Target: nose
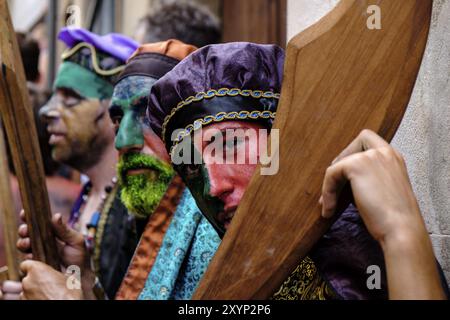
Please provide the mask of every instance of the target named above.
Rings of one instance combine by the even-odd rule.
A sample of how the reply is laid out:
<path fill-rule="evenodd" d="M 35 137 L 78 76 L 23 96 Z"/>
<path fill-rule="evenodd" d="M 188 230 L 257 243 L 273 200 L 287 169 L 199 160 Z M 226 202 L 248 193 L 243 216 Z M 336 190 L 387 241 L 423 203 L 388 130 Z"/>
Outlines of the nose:
<path fill-rule="evenodd" d="M 142 150 L 144 146 L 144 138 L 141 124 L 134 118 L 132 114 L 125 114 L 120 123 L 119 129 L 116 136 L 115 145 L 117 150 L 119 151 L 120 155 L 131 152 L 138 152 Z"/>
<path fill-rule="evenodd" d="M 53 120 L 59 119 L 60 118 L 60 114 L 55 105 L 50 101 L 48 103 L 39 110 L 39 116 L 40 120 L 46 124 L 47 124 Z"/>
<path fill-rule="evenodd" d="M 207 171 L 207 175 L 209 179 L 209 183 L 205 183 L 205 195 L 213 196 L 220 199 L 224 202 L 227 195 L 232 193 L 234 188 L 231 174 L 229 165 L 219 164 L 206 164 L 205 167 Z"/>

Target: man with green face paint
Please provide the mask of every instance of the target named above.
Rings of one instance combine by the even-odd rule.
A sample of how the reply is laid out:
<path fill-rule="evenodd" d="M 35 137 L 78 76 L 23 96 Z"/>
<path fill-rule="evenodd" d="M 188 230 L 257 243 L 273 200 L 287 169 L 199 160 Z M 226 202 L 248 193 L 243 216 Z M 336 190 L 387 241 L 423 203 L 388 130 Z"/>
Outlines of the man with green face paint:
<path fill-rule="evenodd" d="M 160 44 L 154 44 L 141 47 L 139 52 L 129 63 L 116 84 L 109 111 L 116 133 L 115 146 L 120 155 L 118 170 L 118 175 L 122 185 L 121 198 L 126 207 L 136 216 L 140 218 L 148 218 L 159 203 L 174 175 L 169 159 L 164 149 L 158 146 L 158 138 L 144 121 L 145 112 L 148 101 L 149 90 L 158 78 L 171 69 L 178 63 L 176 59 L 164 54 L 166 50 L 159 50 Z M 164 43 L 173 51 L 175 47 L 182 47 L 188 53 L 196 49 L 189 46 L 173 42 Z"/>
<path fill-rule="evenodd" d="M 115 144 L 120 155 L 118 174 L 122 189 L 121 198 L 131 212 L 141 221 L 148 221 L 116 298 L 129 300 L 144 299 L 157 300 L 190 298 L 220 243 L 220 239 L 216 231 L 202 215 L 189 191 L 175 173 L 170 164 L 170 159 L 161 140 L 151 129 L 145 117 L 150 89 L 156 81 L 196 48 L 174 40 L 142 46 L 129 61 L 125 69 L 118 78 L 114 91 L 109 110 L 116 132 Z M 92 283 L 82 287 L 82 294 L 75 294 L 61 284 L 55 286 L 55 291 L 59 292 L 58 297 L 81 299 L 94 298 L 92 279 L 82 276 L 82 283 Z M 36 284 L 29 292 L 25 288 L 24 292 L 40 299 L 52 297 L 45 291 L 41 291 Z M 54 283 L 57 276 L 53 273 Z M 74 261 L 79 258 L 71 256 Z"/>
<path fill-rule="evenodd" d="M 120 154 L 118 172 L 122 187 L 121 197 L 123 202 L 132 213 L 141 218 L 148 218 L 148 222 L 126 276 L 116 298 L 129 300 L 142 299 L 189 299 L 220 242 L 218 235 L 207 220 L 203 218 L 192 197 L 170 165 L 170 159 L 163 143 L 150 127 L 145 116 L 150 89 L 159 78 L 169 71 L 196 48 L 176 40 L 144 45 L 140 48 L 130 60 L 116 85 L 110 107 L 110 116 L 116 128 L 116 146 Z"/>

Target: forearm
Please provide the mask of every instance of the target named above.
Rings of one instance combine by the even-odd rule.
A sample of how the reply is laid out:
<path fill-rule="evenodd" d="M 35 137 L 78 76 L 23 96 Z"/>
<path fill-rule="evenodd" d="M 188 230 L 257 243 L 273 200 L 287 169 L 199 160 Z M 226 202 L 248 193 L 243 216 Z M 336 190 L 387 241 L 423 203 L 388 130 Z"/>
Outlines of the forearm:
<path fill-rule="evenodd" d="M 446 298 L 442 288 L 431 241 L 425 228 L 419 225 L 413 230 L 402 230 L 391 236 L 386 238 L 382 243 L 382 247 L 384 252 L 387 271 L 387 277 L 389 292 L 389 298 L 393 300 L 437 300 Z"/>

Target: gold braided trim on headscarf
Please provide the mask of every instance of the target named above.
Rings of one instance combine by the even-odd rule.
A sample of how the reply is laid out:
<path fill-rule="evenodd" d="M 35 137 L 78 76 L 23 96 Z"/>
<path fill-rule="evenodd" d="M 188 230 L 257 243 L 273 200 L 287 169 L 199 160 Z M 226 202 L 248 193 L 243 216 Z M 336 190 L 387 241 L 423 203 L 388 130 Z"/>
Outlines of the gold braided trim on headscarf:
<path fill-rule="evenodd" d="M 85 42 L 81 42 L 72 48 L 67 50 L 63 52 L 61 56 L 62 60 L 66 60 L 77 52 L 82 48 L 84 47 L 90 49 L 92 56 L 91 54 L 92 63 L 94 70 L 99 75 L 108 77 L 109 76 L 115 75 L 121 72 L 125 69 L 125 65 L 120 66 L 110 70 L 102 70 L 98 64 L 96 49 L 93 45 L 90 44 Z"/>
<path fill-rule="evenodd" d="M 166 133 L 167 127 L 169 122 L 179 110 L 195 102 L 198 102 L 207 99 L 211 99 L 215 97 L 222 97 L 226 96 L 233 97 L 237 96 L 250 97 L 257 99 L 264 98 L 273 98 L 279 100 L 280 98 L 280 94 L 269 91 L 254 90 L 250 90 L 246 89 L 242 90 L 237 88 L 222 88 L 217 90 L 213 89 L 209 90 L 206 92 L 198 92 L 195 96 L 191 96 L 184 100 L 178 103 L 178 105 L 172 109 L 170 114 L 165 117 L 162 126 L 162 134 L 161 134 L 163 142 L 166 142 Z"/>

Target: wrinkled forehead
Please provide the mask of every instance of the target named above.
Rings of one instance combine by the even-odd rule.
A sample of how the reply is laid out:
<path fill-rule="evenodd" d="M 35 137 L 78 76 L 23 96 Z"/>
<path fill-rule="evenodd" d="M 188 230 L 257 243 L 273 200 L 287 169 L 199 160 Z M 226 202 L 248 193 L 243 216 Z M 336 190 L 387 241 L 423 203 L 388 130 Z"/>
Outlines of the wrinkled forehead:
<path fill-rule="evenodd" d="M 98 108 L 103 105 L 107 106 L 109 100 L 106 99 L 101 101 L 102 100 L 91 98 L 86 98 L 80 94 L 75 89 L 68 87 L 60 87 L 56 88 L 50 98 L 45 105 L 43 105 L 39 112 L 39 117 L 46 116 L 48 112 L 53 111 L 57 109 L 60 111 L 68 110 L 77 111 L 80 107 L 92 109 L 93 108 Z"/>
<path fill-rule="evenodd" d="M 146 105 L 142 103 L 144 98 L 147 102 L 151 88 L 157 80 L 154 78 L 148 76 L 138 75 L 133 75 L 122 79 L 120 82 L 118 82 L 114 88 L 111 104 L 112 107 L 115 106 L 123 108 L 128 108 L 132 107 L 136 103 L 146 109 Z"/>

